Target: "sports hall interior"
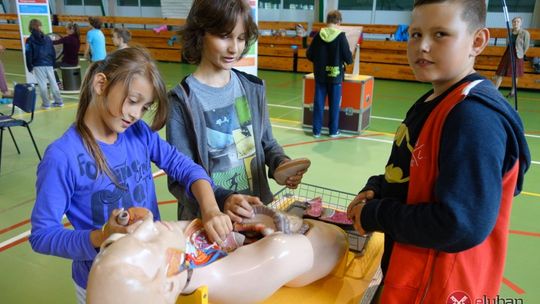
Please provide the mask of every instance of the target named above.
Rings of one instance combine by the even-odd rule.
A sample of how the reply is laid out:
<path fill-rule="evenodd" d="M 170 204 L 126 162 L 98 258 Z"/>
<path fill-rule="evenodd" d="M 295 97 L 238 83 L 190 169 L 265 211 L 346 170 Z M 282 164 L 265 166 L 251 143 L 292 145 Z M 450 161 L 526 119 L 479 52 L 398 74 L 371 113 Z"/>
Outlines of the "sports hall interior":
<path fill-rule="evenodd" d="M 274 136 L 292 158 L 308 157 L 312 164 L 302 182 L 326 189 L 355 194 L 362 188 L 369 177 L 383 172 L 391 148 L 394 135 L 409 107 L 430 88 L 429 84 L 417 82 L 407 62 L 405 41 L 395 41 L 395 33 L 399 24 L 408 24 L 413 1 L 351 0 L 257 0 L 256 5 L 260 35 L 257 48 L 257 74 L 266 84 L 267 103 Z M 0 303 L 73 303 L 75 299 L 70 260 L 34 253 L 27 241 L 31 227 L 29 219 L 35 198 L 36 168 L 39 162 L 31 140 L 25 128 L 11 128 L 20 150 L 19 155 L 7 131 L 3 136 L 0 175 Z M 369 113 L 357 131 L 343 132 L 339 137 L 331 138 L 324 133 L 320 138 L 314 138 L 309 127 L 304 126 L 305 76 L 313 71 L 305 53 L 310 41 L 309 33 L 324 26 L 324 12 L 336 8 L 342 12 L 344 25 L 359 25 L 363 27 L 363 38 L 360 45 L 359 74 L 374 77 Z M 530 61 L 525 61 L 525 75 L 518 82 L 517 99 L 506 98 L 518 111 L 523 122 L 532 160 L 531 166 L 525 177 L 523 191 L 513 202 L 505 271 L 500 296 L 511 303 L 540 303 L 540 263 L 536 262 L 540 253 L 540 106 L 540 74 L 536 74 Z M 127 27 L 133 35 L 132 44 L 147 47 L 154 57 L 169 89 L 194 70 L 194 66 L 182 61 L 179 44 L 175 37 L 176 31 L 184 22 L 190 1 L 158 0 L 50 0 L 50 8 L 59 23 L 51 28 L 53 32 L 63 34 L 66 22 L 76 22 L 82 26 L 81 39 L 83 51 L 89 16 L 102 16 L 108 51 L 114 50 L 111 39 L 112 27 Z M 24 64 L 15 1 L 3 1 L 0 10 L 0 43 L 8 49 L 0 56 L 11 89 L 15 83 L 26 83 L 26 69 Z M 46 110 L 39 109 L 39 95 L 31 127 L 40 154 L 73 123 L 78 104 L 78 94 L 63 93 L 65 107 Z M 476 62 L 475 70 L 491 80 L 506 46 L 507 29 L 501 1 L 489 0 L 487 25 L 491 34 L 490 44 Z M 531 33 L 531 45 L 527 57 L 540 57 L 540 0 L 520 1 L 506 1 L 510 18 L 521 15 L 524 27 Z M 177 203 L 167 189 L 167 178 L 156 173 L 155 181 L 162 219 L 175 220 Z M 506 78 L 500 90 L 504 96 L 509 92 L 511 81 Z M 0 113 L 11 113 L 11 104 L 0 104 Z M 306 30 L 306 36 L 297 36 L 296 29 L 299 24 Z M 88 66 L 87 60 L 80 60 L 82 76 Z M 276 193 L 283 188 L 271 180 L 271 188 Z M 28 118 L 30 114 L 17 111 L 18 117 Z M 311 301 L 297 299 L 297 303 L 315 303 Z M 158 133 L 165 139 L 165 128 Z M 179 3 L 185 8 L 173 9 Z"/>

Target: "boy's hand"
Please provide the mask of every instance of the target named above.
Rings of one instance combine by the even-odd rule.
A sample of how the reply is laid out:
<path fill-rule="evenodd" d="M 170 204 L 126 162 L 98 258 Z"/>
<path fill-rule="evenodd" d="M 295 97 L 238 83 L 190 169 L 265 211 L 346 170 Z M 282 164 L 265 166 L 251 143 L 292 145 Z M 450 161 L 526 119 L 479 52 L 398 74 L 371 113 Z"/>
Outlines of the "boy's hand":
<path fill-rule="evenodd" d="M 347 209 L 347 217 L 353 221 L 353 225 L 356 231 L 357 231 L 362 235 L 366 234 L 366 231 L 362 228 L 361 221 L 361 213 L 363 208 L 368 200 L 373 199 L 374 195 L 374 191 L 370 190 L 365 191 L 361 192 L 352 200 Z"/>
<path fill-rule="evenodd" d="M 202 211 L 202 219 L 203 225 L 211 242 L 215 242 L 219 245 L 221 245 L 233 228 L 231 218 L 225 214 L 221 212 L 217 208 L 209 211 Z"/>
<path fill-rule="evenodd" d="M 306 168 L 302 170 L 296 171 L 294 175 L 289 176 L 285 181 L 283 185 L 290 189 L 296 189 L 301 182 L 303 176 L 307 171 L 309 167 L 310 163 L 308 163 Z M 294 161 L 290 159 L 286 159 L 281 162 L 276 170 L 281 167 L 292 161 Z M 275 181 L 279 184 L 282 184 L 277 180 Z"/>
<path fill-rule="evenodd" d="M 352 216 L 352 209 L 357 205 L 361 203 L 366 203 L 368 200 L 373 199 L 374 195 L 374 191 L 370 190 L 365 190 L 367 191 L 360 192 L 350 203 L 347 209 L 348 218 L 352 220 L 351 214 Z"/>
<path fill-rule="evenodd" d="M 252 205 L 263 205 L 262 201 L 258 197 L 254 196 L 238 194 L 233 194 L 228 197 L 225 201 L 224 208 L 224 213 L 230 217 L 233 222 L 241 223 L 244 218 L 250 218 L 254 216 Z"/>

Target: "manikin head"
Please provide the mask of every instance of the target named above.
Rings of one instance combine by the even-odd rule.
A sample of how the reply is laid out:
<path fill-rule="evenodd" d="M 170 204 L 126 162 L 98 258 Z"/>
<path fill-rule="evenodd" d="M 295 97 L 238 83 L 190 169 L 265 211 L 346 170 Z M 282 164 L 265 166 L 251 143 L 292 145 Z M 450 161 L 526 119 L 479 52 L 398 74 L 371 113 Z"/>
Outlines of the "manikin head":
<path fill-rule="evenodd" d="M 183 261 L 183 253 L 185 245 L 182 222 L 154 222 L 150 213 L 132 233 L 126 235 L 114 234 L 103 244 L 101 250 L 94 263 L 90 272 L 87 290 L 87 303 L 175 303 L 178 296 L 186 284 L 187 276 L 186 271 L 180 271 L 180 265 Z"/>

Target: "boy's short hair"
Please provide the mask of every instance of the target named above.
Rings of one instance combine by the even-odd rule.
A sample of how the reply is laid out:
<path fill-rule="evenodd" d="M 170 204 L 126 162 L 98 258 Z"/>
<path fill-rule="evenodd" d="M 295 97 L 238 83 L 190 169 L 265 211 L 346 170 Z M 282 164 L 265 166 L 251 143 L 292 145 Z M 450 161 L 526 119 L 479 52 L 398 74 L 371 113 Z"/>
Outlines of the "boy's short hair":
<path fill-rule="evenodd" d="M 97 29 L 100 29 L 102 25 L 102 22 L 100 18 L 98 17 L 94 17 L 90 16 L 92 17 L 88 17 L 88 21 L 91 26 Z"/>
<path fill-rule="evenodd" d="M 43 25 L 39 19 L 32 19 L 29 23 L 28 27 L 29 31 L 30 32 L 34 31 L 38 31 L 40 30 L 39 27 Z"/>
<path fill-rule="evenodd" d="M 131 39 L 131 34 L 127 29 L 121 28 L 114 28 L 113 31 L 117 36 L 117 37 L 122 39 L 124 43 L 128 44 Z"/>
<path fill-rule="evenodd" d="M 420 6 L 430 4 L 444 3 L 448 2 L 453 3 L 459 3 L 462 8 L 462 12 L 461 17 L 468 25 L 469 30 L 472 32 L 478 29 L 485 27 L 486 17 L 486 5 L 484 0 L 415 0 L 414 4 L 413 9 Z"/>
<path fill-rule="evenodd" d="M 333 11 L 329 11 L 326 18 L 326 23 L 329 24 L 340 24 L 342 21 L 342 15 L 340 11 L 338 10 L 331 10 Z"/>
<path fill-rule="evenodd" d="M 244 24 L 246 45 L 243 52 L 240 57 L 241 58 L 250 51 L 250 46 L 255 42 L 258 36 L 258 28 L 251 14 L 251 8 L 246 0 L 195 0 L 192 5 L 184 26 L 180 29 L 178 33 L 181 38 L 182 50 L 182 55 L 189 62 L 195 64 L 199 64 L 202 58 L 203 44 L 203 38 L 205 34 L 218 35 L 222 35 L 232 33 L 239 19 Z"/>

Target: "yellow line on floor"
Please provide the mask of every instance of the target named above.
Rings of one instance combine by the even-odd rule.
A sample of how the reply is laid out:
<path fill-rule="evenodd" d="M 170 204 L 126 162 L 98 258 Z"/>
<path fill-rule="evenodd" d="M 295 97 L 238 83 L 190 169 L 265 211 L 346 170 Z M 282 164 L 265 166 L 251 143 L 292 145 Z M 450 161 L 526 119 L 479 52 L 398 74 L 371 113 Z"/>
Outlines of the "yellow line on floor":
<path fill-rule="evenodd" d="M 540 194 L 539 193 L 535 193 L 531 192 L 522 191 L 521 194 L 529 196 L 538 197 L 540 197 Z"/>

